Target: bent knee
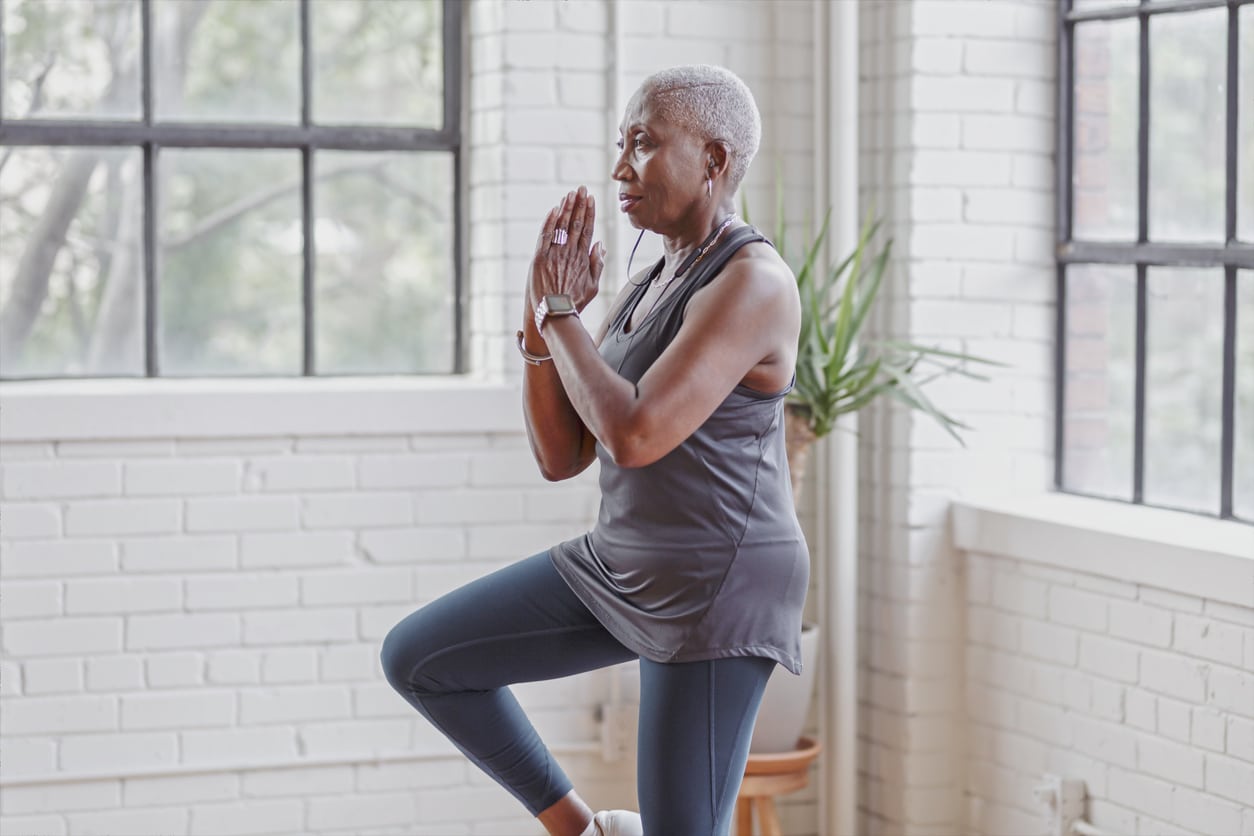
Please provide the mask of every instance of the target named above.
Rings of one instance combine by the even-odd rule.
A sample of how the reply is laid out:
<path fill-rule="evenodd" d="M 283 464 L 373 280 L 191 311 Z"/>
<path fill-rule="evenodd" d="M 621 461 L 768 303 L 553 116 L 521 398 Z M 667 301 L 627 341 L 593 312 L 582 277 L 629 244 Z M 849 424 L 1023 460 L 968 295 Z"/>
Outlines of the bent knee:
<path fill-rule="evenodd" d="M 423 628 L 420 609 L 393 627 L 384 638 L 380 648 L 380 663 L 386 679 L 396 691 L 422 696 L 433 696 L 455 690 L 447 685 L 427 661 L 439 655 L 444 647 L 432 638 L 433 631 Z"/>
<path fill-rule="evenodd" d="M 386 679 L 397 691 L 413 691 L 423 658 L 430 655 L 431 649 L 427 647 L 424 640 L 425 632 L 412 620 L 419 613 L 415 613 L 393 627 L 384 638 L 380 648 L 380 663 Z"/>

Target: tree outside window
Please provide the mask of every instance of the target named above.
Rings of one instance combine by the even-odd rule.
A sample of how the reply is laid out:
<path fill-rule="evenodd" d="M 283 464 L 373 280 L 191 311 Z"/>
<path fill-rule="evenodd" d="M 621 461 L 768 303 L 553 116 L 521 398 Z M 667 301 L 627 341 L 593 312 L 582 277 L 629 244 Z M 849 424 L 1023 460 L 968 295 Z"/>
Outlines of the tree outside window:
<path fill-rule="evenodd" d="M 4 49 L 0 72 L 0 379 L 142 376 L 182 377 L 448 373 L 461 370 L 459 284 L 460 6 L 451 0 L 0 0 Z"/>

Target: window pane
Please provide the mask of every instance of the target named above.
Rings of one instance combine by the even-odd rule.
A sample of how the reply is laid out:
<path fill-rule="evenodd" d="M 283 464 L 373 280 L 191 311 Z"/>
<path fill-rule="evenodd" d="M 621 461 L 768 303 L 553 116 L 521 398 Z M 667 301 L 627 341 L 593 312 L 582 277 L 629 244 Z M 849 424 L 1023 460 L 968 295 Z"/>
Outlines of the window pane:
<path fill-rule="evenodd" d="M 88 117 L 103 119 L 135 119 L 141 116 L 141 105 L 138 56 L 140 44 L 140 0 L 4 0 L 3 109 L 6 118 L 30 118 Z"/>
<path fill-rule="evenodd" d="M 286 123 L 298 123 L 300 115 L 299 3 L 295 0 L 214 0 L 208 3 L 188 3 L 183 0 L 158 0 L 153 4 L 154 58 L 154 106 L 158 119 Z"/>
<path fill-rule="evenodd" d="M 1074 198 L 1073 237 L 1081 239 L 1135 241 L 1137 229 L 1137 196 L 1136 189 L 1138 112 L 1137 77 L 1138 55 L 1138 25 L 1135 19 L 1077 24 L 1075 28 L 1075 112 L 1073 133 L 1074 161 L 1073 185 Z"/>
<path fill-rule="evenodd" d="M 1150 81 L 1149 236 L 1151 240 L 1199 241 L 1222 241 L 1224 235 L 1227 10 L 1217 9 L 1154 16 L 1150 23 L 1151 76 Z"/>
<path fill-rule="evenodd" d="M 1238 270 L 1237 275 L 1237 293 L 1238 303 L 1236 337 L 1236 387 L 1234 453 L 1234 515 L 1254 523 L 1254 270 Z"/>
<path fill-rule="evenodd" d="M 1237 163 L 1240 186 L 1238 194 L 1238 237 L 1247 242 L 1254 242 L 1254 4 L 1240 8 L 1239 24 L 1241 43 L 1239 54 L 1238 110 L 1239 130 Z"/>
<path fill-rule="evenodd" d="M 1132 498 L 1135 349 L 1135 269 L 1129 266 L 1077 265 L 1066 269 L 1066 345 L 1063 488 L 1070 491 L 1125 500 Z"/>
<path fill-rule="evenodd" d="M 441 4 L 438 0 L 411 0 L 405 3 L 388 0 L 322 0 L 311 5 L 314 69 L 312 98 L 313 120 L 320 123 L 404 124 L 440 128 L 443 111 L 443 70 Z"/>
<path fill-rule="evenodd" d="M 142 154 L 136 149 L 11 147 L 0 175 L 0 343 L 0 377 L 143 375 Z"/>
<path fill-rule="evenodd" d="M 1213 514 L 1219 511 L 1222 379 L 1223 270 L 1215 268 L 1149 268 L 1147 272 L 1147 329 L 1144 502 Z"/>
<path fill-rule="evenodd" d="M 244 374 L 301 374 L 302 368 L 303 307 L 302 302 L 301 170 L 299 151 L 187 150 L 165 149 L 160 158 L 160 367 L 164 375 Z"/>
<path fill-rule="evenodd" d="M 447 373 L 453 371 L 453 162 L 451 153 L 381 154 L 322 152 L 316 158 L 317 185 L 315 234 L 317 303 L 315 307 L 318 373 Z"/>

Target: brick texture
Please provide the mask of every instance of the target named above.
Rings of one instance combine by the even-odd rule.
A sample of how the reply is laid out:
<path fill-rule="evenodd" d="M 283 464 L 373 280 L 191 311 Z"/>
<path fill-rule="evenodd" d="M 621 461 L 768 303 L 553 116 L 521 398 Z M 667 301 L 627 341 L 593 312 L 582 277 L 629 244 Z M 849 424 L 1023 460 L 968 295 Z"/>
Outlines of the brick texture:
<path fill-rule="evenodd" d="M 340 832 L 442 836 L 534 833 L 537 826 L 512 797 L 481 775 L 382 680 L 377 648 L 386 629 L 422 603 L 512 560 L 587 529 L 597 511 L 595 471 L 559 486 L 543 482 L 532 460 L 520 425 L 513 434 L 110 440 L 107 426 L 94 441 L 1 444 L 3 660 L 0 664 L 0 833 L 235 834 Z M 635 234 L 617 213 L 609 172 L 624 98 L 646 74 L 671 64 L 709 60 L 741 72 L 756 93 L 767 125 L 758 163 L 745 186 L 757 223 L 771 230 L 775 171 L 784 172 L 790 216 L 798 225 L 806 212 L 813 161 L 811 13 L 806 3 L 630 2 L 616 16 L 606 0 L 471 0 L 463 5 L 467 25 L 466 148 L 469 364 L 477 375 L 509 381 L 521 373 L 512 335 L 521 317 L 521 293 L 538 221 L 565 191 L 585 183 L 599 198 L 599 234 L 610 249 L 603 296 L 617 291 Z M 537 683 L 518 690 L 542 731 L 549 732 L 564 766 L 594 808 L 635 806 L 634 761 L 602 762 L 595 709 L 609 694 L 611 674 L 602 670 L 569 682 Z M 783 806 L 790 836 L 816 834 L 816 797 L 812 787 Z M 624 698 L 635 699 L 634 671 L 623 670 Z M 624 51 L 612 63 L 616 24 Z M 635 265 L 653 257 L 646 241 Z M 324 763 L 294 768 L 309 757 Z"/>

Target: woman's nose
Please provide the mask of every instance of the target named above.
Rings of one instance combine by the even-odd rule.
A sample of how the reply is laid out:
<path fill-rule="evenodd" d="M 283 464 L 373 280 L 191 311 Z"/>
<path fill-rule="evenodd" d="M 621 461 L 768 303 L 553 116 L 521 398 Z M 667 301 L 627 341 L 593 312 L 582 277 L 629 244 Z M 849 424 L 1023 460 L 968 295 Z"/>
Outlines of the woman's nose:
<path fill-rule="evenodd" d="M 625 161 L 625 157 L 627 153 L 625 148 L 616 158 L 611 170 L 611 176 L 613 180 L 623 181 L 628 179 L 631 175 L 631 168 Z"/>

